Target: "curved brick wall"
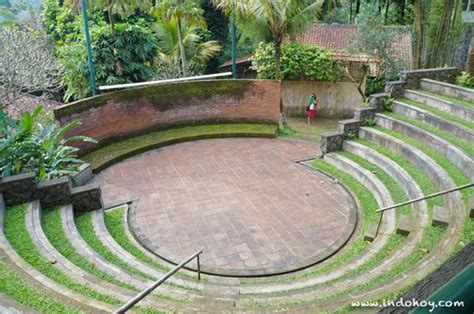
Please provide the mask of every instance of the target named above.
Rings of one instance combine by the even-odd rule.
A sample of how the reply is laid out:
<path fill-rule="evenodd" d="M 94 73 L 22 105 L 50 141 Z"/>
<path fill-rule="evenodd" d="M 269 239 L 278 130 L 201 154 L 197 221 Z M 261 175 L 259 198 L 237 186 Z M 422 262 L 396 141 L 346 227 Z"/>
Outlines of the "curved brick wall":
<path fill-rule="evenodd" d="M 75 119 L 81 119 L 82 124 L 74 129 L 69 135 L 85 135 L 93 137 L 98 140 L 99 144 L 80 144 L 81 153 L 87 152 L 115 141 L 155 130 L 164 129 L 179 126 L 209 123 L 253 123 L 278 124 L 279 120 L 280 96 L 280 82 L 265 80 L 213 80 L 209 81 L 190 82 L 157 85 L 109 93 L 75 102 L 61 107 L 54 111 L 55 118 L 63 125 Z"/>

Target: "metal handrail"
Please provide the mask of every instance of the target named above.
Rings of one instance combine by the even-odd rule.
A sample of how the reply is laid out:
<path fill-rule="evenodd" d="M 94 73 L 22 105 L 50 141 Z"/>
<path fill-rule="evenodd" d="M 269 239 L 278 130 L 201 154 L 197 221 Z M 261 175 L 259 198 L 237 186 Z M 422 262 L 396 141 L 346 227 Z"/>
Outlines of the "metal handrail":
<path fill-rule="evenodd" d="M 99 90 L 103 91 L 137 87 L 154 85 L 170 83 L 182 82 L 199 80 L 203 80 L 217 78 L 232 76 L 232 72 L 223 72 L 225 73 L 211 74 L 188 77 L 173 79 L 167 79 L 163 80 L 151 81 L 135 83 L 121 84 L 101 86 L 100 85 Z"/>
<path fill-rule="evenodd" d="M 474 183 L 470 183 L 458 187 L 442 191 L 425 196 L 414 199 L 393 205 L 382 208 L 376 210 L 376 213 L 381 213 L 377 226 L 375 234 L 376 237 L 379 233 L 379 231 L 382 221 L 384 212 L 390 210 L 418 202 L 439 196 L 440 196 L 468 188 L 474 186 Z"/>
<path fill-rule="evenodd" d="M 407 201 L 393 205 L 378 209 L 376 212 L 382 212 L 400 207 L 418 202 L 439 196 L 447 194 L 464 189 L 474 186 L 474 183 L 470 183 L 458 187 L 442 191 L 425 196 Z"/>
<path fill-rule="evenodd" d="M 203 250 L 199 250 L 199 251 L 195 253 L 184 261 L 180 263 L 154 283 L 149 287 L 145 289 L 140 293 L 133 298 L 128 302 L 114 312 L 116 314 L 126 313 L 128 310 L 147 296 L 174 274 L 195 258 L 197 259 L 198 279 L 199 280 L 201 279 L 200 264 L 200 260 L 199 255 L 202 254 Z"/>

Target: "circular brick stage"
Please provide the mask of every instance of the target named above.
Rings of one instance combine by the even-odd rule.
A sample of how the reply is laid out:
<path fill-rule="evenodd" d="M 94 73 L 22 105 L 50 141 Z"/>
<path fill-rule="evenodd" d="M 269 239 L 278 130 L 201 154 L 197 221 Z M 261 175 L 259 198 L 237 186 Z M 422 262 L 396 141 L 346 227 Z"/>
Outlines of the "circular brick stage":
<path fill-rule="evenodd" d="M 210 273 L 233 276 L 258 276 L 285 273 L 309 266 L 328 257 L 344 245 L 354 231 L 357 216 L 354 202 L 344 188 L 328 177 L 296 162 L 317 156 L 317 149 L 314 144 L 282 139 L 245 139 L 238 138 L 204 140 L 174 145 L 148 152 L 121 162 L 101 172 L 97 178 L 102 187 L 103 197 L 107 205 L 136 200 L 131 209 L 130 218 L 132 230 L 142 243 L 161 257 L 174 263 L 178 263 L 202 247 L 204 252 L 201 257 L 202 270 Z"/>

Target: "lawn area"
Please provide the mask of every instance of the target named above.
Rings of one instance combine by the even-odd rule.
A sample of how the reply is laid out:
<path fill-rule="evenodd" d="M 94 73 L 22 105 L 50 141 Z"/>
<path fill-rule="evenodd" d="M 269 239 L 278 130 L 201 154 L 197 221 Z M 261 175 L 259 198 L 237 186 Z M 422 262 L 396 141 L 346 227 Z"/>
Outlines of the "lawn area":
<path fill-rule="evenodd" d="M 334 118 L 317 118 L 313 125 L 308 125 L 306 118 L 289 118 L 288 121 L 290 129 L 279 130 L 278 135 L 282 137 L 292 138 L 297 139 L 308 141 L 316 143 L 320 143 L 320 134 L 327 132 L 335 132 L 338 127 L 338 122 L 342 119 Z"/>

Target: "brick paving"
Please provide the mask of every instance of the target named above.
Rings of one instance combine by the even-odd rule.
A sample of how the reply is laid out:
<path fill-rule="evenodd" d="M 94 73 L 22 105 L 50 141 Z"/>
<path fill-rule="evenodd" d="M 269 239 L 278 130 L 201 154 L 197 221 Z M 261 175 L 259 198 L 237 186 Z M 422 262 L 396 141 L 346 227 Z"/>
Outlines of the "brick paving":
<path fill-rule="evenodd" d="M 151 151 L 126 160 L 103 171 L 96 177 L 102 187 L 103 199 L 109 204 L 134 199 L 138 200 L 132 212 L 132 229 L 140 231 L 158 254 L 177 263 L 200 248 L 205 251 L 201 258 L 203 269 L 221 274 L 250 275 L 276 273 L 306 266 L 338 242 L 349 229 L 353 229 L 354 212 L 351 208 L 350 200 L 343 188 L 328 178 L 292 161 L 315 157 L 318 152 L 315 145 L 299 141 L 280 139 L 214 139 L 185 143 Z"/>

